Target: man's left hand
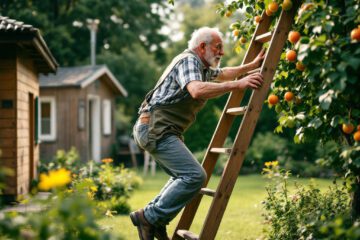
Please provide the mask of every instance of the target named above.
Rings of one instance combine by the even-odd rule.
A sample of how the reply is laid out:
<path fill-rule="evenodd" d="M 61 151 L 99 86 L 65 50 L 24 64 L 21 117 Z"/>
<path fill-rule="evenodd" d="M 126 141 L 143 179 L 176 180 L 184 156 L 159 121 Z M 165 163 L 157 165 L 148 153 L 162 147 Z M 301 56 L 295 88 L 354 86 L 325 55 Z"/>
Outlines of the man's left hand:
<path fill-rule="evenodd" d="M 259 52 L 258 56 L 250 63 L 252 64 L 254 68 L 256 68 L 260 67 L 262 62 L 265 57 L 265 49 L 263 49 Z"/>

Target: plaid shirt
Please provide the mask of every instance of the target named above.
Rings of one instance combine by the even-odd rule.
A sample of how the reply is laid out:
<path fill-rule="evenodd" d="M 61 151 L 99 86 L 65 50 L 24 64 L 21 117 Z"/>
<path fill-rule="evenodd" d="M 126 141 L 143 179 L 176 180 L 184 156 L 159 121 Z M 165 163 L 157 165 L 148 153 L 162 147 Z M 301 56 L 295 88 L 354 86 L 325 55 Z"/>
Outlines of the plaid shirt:
<path fill-rule="evenodd" d="M 175 66 L 170 72 L 162 84 L 155 90 L 149 103 L 141 112 L 150 111 L 153 106 L 158 105 L 164 105 L 177 103 L 191 94 L 187 90 L 186 85 L 190 82 L 195 80 L 206 81 L 210 81 L 215 79 L 220 74 L 221 70 L 220 68 L 215 69 L 207 68 L 203 68 L 203 64 L 194 56 L 188 56 L 178 62 Z M 203 80 L 202 70 L 204 74 L 205 78 Z"/>

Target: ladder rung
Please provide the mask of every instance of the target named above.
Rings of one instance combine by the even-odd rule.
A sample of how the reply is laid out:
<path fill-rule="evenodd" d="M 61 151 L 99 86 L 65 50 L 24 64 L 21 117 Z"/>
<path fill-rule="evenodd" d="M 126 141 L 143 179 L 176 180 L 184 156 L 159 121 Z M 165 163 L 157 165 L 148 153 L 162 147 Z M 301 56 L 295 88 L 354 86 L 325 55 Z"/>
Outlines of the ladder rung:
<path fill-rule="evenodd" d="M 211 147 L 210 152 L 215 153 L 221 153 L 230 154 L 232 149 L 230 148 L 212 148 Z"/>
<path fill-rule="evenodd" d="M 255 39 L 256 42 L 264 43 L 270 41 L 272 36 L 273 31 L 272 33 L 272 31 L 265 33 L 257 36 Z"/>
<path fill-rule="evenodd" d="M 247 109 L 247 108 L 245 105 L 244 107 L 240 107 L 232 108 L 227 109 L 226 113 L 232 115 L 243 115 Z"/>
<path fill-rule="evenodd" d="M 207 188 L 202 188 L 201 187 L 200 194 L 204 194 L 205 195 L 214 197 L 215 195 L 215 191 L 211 189 Z"/>
<path fill-rule="evenodd" d="M 177 230 L 176 234 L 177 232 L 177 236 L 178 235 L 183 238 L 187 240 L 198 240 L 199 238 L 199 236 L 187 230 Z"/>

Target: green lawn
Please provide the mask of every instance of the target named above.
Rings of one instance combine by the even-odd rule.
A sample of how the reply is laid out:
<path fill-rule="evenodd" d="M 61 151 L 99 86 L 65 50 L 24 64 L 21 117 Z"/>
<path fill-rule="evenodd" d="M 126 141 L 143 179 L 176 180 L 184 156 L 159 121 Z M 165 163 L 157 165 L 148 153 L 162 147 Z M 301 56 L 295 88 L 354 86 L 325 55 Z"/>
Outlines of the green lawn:
<path fill-rule="evenodd" d="M 257 175 L 239 176 L 220 226 L 216 239 L 223 240 L 235 240 L 255 239 L 261 235 L 263 227 L 261 215 L 263 211 L 261 202 L 265 199 L 266 193 L 265 191 L 266 181 L 262 176 Z M 159 191 L 168 179 L 167 175 L 163 173 L 157 173 L 155 177 L 144 177 L 144 184 L 137 190 L 133 194 L 129 202 L 133 210 L 144 207 Z M 98 222 L 105 228 L 110 229 L 110 231 L 126 240 L 133 240 L 138 239 L 136 228 L 132 224 L 128 216 L 121 215 L 110 218 L 104 218 Z M 211 202 L 212 197 L 204 196 L 197 214 L 191 229 L 194 233 L 198 234 Z M 331 180 L 316 179 L 316 182 L 320 188 L 325 189 L 331 184 Z M 168 232 L 172 234 L 180 216 L 180 213 L 177 218 L 168 226 Z M 213 177 L 210 182 L 209 187 L 215 190 L 220 177 Z M 297 181 L 303 183 L 308 182 L 308 179 L 301 179 Z"/>

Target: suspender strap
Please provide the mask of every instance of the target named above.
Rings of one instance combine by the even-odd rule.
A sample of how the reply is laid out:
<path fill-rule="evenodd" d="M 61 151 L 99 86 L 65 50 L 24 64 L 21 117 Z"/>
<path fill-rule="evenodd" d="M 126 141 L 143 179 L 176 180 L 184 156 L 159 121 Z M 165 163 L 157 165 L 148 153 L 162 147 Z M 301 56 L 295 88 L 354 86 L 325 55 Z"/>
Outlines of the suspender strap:
<path fill-rule="evenodd" d="M 203 67 L 203 64 L 201 60 L 196 53 L 188 49 L 187 48 L 184 52 L 176 56 L 172 61 L 167 67 L 161 76 L 154 88 L 146 94 L 145 98 L 140 107 L 139 114 L 145 106 L 149 103 L 154 93 L 162 84 L 175 66 L 183 59 L 190 56 L 194 56 L 201 64 Z"/>

